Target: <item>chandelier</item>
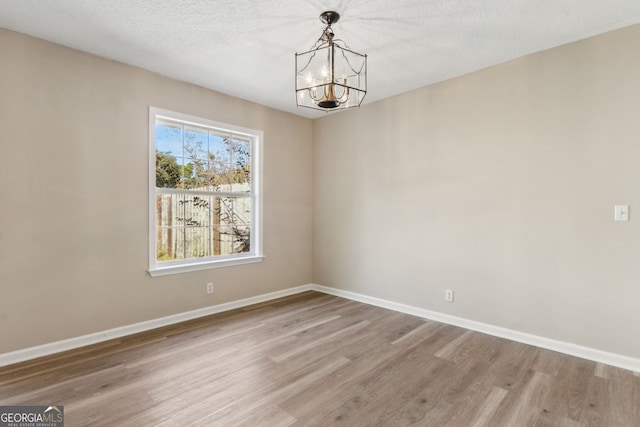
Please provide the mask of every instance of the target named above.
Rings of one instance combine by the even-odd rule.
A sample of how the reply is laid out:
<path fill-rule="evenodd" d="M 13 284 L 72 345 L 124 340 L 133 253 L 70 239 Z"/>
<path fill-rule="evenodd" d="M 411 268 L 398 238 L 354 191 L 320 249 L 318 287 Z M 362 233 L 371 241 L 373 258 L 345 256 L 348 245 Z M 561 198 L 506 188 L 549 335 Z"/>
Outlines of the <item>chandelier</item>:
<path fill-rule="evenodd" d="M 325 11 L 320 16 L 320 20 L 326 25 L 321 36 L 312 48 L 307 52 L 295 54 L 296 64 L 296 101 L 298 106 L 321 110 L 328 112 L 360 106 L 367 90 L 367 55 L 354 52 L 342 40 L 334 38 L 334 33 L 331 26 L 339 20 L 340 16 L 336 11 Z"/>

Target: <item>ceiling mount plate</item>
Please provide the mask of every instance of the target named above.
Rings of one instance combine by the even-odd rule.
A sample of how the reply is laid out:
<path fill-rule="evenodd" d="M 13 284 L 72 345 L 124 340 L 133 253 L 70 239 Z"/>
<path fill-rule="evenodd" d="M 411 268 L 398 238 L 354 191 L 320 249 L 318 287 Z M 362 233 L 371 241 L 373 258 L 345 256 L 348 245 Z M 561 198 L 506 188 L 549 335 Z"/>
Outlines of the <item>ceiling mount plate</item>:
<path fill-rule="evenodd" d="M 331 25 L 339 21 L 340 16 L 338 12 L 332 11 L 324 11 L 320 16 L 320 21 L 327 25 Z"/>

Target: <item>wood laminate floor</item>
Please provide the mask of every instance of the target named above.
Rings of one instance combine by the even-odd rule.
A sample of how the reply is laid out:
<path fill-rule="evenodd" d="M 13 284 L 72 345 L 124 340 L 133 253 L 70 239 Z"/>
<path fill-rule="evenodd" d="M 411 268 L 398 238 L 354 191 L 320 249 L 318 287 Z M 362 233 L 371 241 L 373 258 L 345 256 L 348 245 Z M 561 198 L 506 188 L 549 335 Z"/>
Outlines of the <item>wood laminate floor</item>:
<path fill-rule="evenodd" d="M 64 405 L 66 426 L 385 426 L 640 426 L 640 376 L 632 372 L 372 306 L 319 293 L 308 292 L 20 364 L 0 368 L 0 405 Z"/>

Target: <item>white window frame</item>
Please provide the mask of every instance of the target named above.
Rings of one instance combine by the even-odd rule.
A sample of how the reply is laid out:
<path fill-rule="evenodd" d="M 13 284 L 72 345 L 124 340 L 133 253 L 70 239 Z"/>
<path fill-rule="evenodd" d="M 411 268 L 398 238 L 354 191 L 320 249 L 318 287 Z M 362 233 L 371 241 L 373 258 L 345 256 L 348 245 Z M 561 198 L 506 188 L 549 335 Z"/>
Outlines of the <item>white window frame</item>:
<path fill-rule="evenodd" d="M 262 151 L 263 131 L 255 130 L 192 116 L 155 107 L 149 107 L 149 261 L 149 274 L 153 277 L 250 263 L 261 262 L 264 258 L 262 247 Z M 156 207 L 156 141 L 155 128 L 157 118 L 171 120 L 213 129 L 227 131 L 251 138 L 252 142 L 251 168 L 251 187 L 252 208 L 251 239 L 250 252 L 238 254 L 201 258 L 195 258 L 162 262 L 157 262 Z"/>

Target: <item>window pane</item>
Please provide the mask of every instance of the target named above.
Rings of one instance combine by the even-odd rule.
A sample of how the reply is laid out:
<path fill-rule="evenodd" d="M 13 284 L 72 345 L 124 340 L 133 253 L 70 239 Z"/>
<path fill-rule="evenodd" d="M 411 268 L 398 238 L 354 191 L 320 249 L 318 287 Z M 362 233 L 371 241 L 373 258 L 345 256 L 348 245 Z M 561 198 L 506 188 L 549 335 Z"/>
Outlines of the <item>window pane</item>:
<path fill-rule="evenodd" d="M 193 163 L 190 162 L 185 165 L 183 169 L 184 173 L 183 183 L 181 187 L 187 189 L 204 190 L 208 190 L 205 188 L 208 182 L 208 169 L 201 164 L 197 162 Z"/>
<path fill-rule="evenodd" d="M 218 199 L 219 223 L 222 225 L 249 225 L 251 222 L 251 199 L 246 197 L 222 197 Z"/>
<path fill-rule="evenodd" d="M 182 149 L 182 131 L 181 126 L 162 121 L 157 121 L 155 128 L 155 144 L 156 150 L 165 153 L 180 157 L 183 156 Z"/>
<path fill-rule="evenodd" d="M 165 261 L 184 258 L 181 241 L 185 238 L 180 232 L 184 227 L 179 218 L 183 216 L 182 202 L 184 197 L 177 194 L 158 194 L 156 197 L 156 221 L 157 261 Z"/>
<path fill-rule="evenodd" d="M 185 249 L 187 258 L 199 258 L 212 255 L 211 252 L 211 239 L 209 231 L 210 227 L 187 227 L 186 230 Z"/>
<path fill-rule="evenodd" d="M 250 237 L 249 228 L 224 227 L 224 226 L 217 229 L 218 246 L 220 251 L 220 255 L 229 255 L 248 252 L 250 251 Z"/>
<path fill-rule="evenodd" d="M 185 126 L 184 137 L 184 150 L 185 154 L 184 175 L 184 188 L 201 189 L 206 185 L 207 179 L 207 170 L 209 169 L 207 132 L 199 128 Z"/>
<path fill-rule="evenodd" d="M 247 192 L 251 191 L 251 171 L 250 167 L 251 161 L 250 142 L 248 141 L 234 139 L 230 144 L 232 160 L 233 160 L 232 178 L 233 190 L 231 191 Z"/>
<path fill-rule="evenodd" d="M 251 192 L 251 176 L 250 164 L 251 160 L 250 151 L 250 140 L 246 140 L 231 138 L 231 135 L 225 135 L 213 132 L 210 132 L 209 139 L 209 151 L 210 167 L 206 174 L 204 181 L 215 188 L 214 191 L 231 192 Z"/>
<path fill-rule="evenodd" d="M 234 228 L 234 252 L 235 253 L 242 253 L 250 251 L 250 226 L 238 226 Z"/>
<path fill-rule="evenodd" d="M 220 191 L 227 192 L 233 192 L 233 185 L 232 187 L 233 180 L 233 165 L 229 164 L 230 163 L 226 163 L 219 166 L 218 171 L 218 180 L 220 188 L 219 192 Z"/>
<path fill-rule="evenodd" d="M 157 261 L 161 262 L 168 261 L 172 261 L 178 259 L 184 259 L 184 229 L 180 227 L 165 227 L 157 229 Z"/>
<path fill-rule="evenodd" d="M 171 155 L 156 151 L 156 187 L 161 188 L 177 188 L 182 180 L 182 168 L 177 158 Z"/>
<path fill-rule="evenodd" d="M 237 139 L 232 139 L 230 145 L 230 151 L 232 162 L 238 165 L 248 165 L 250 157 L 250 143 L 251 142 Z"/>
<path fill-rule="evenodd" d="M 208 152 L 207 131 L 204 129 L 193 127 L 189 127 L 185 126 L 184 135 L 184 146 L 185 156 L 193 161 L 199 160 L 205 163 L 208 161 Z"/>
<path fill-rule="evenodd" d="M 185 259 L 185 229 L 182 227 L 177 227 L 172 230 L 173 238 L 174 259 L 177 260 L 181 259 Z"/>
<path fill-rule="evenodd" d="M 211 221 L 211 211 L 210 196 L 192 195 L 186 194 L 188 195 L 181 195 L 181 199 L 179 200 L 181 216 L 176 218 L 180 224 L 186 227 L 196 227 L 209 226 Z"/>
<path fill-rule="evenodd" d="M 212 132 L 211 131 L 209 138 L 209 152 L 211 153 L 211 157 L 218 165 L 219 163 L 223 164 L 231 162 L 231 158 L 227 143 L 228 137 Z"/>
<path fill-rule="evenodd" d="M 158 194 L 156 197 L 157 250 L 156 252 L 158 261 L 169 261 L 184 258 L 184 228 L 183 221 L 179 221 L 184 215 L 183 202 L 184 196 L 177 194 Z"/>
<path fill-rule="evenodd" d="M 174 259 L 171 245 L 172 237 L 171 233 L 169 229 L 162 228 L 158 228 L 156 232 L 157 246 L 157 250 L 156 257 L 157 261 L 168 261 Z"/>
<path fill-rule="evenodd" d="M 237 253 L 248 252 L 250 248 L 251 203 L 251 199 L 247 197 L 222 197 L 217 199 L 217 205 L 215 211 L 216 219 L 213 224 L 217 226 L 217 230 L 221 254 L 226 255 Z"/>

